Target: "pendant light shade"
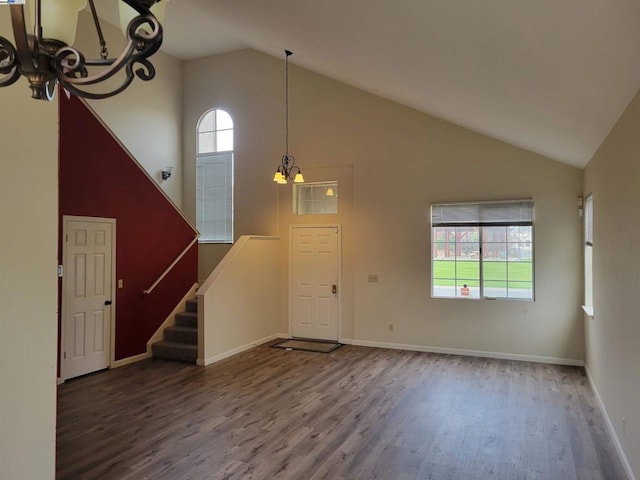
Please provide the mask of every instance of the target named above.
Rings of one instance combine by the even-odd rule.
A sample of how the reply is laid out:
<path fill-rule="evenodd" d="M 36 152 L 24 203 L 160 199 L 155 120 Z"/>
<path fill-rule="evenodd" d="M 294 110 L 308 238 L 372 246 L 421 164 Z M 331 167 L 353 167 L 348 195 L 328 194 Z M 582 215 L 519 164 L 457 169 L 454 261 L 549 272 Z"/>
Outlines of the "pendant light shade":
<path fill-rule="evenodd" d="M 137 11 L 127 4 L 123 2 L 119 2 L 118 6 L 119 8 L 119 13 L 120 27 L 125 36 L 127 36 L 128 28 L 129 25 L 132 20 L 139 15 Z M 166 7 L 168 0 L 160 0 L 151 7 L 150 11 L 162 25 L 164 22 L 166 11 Z"/>
<path fill-rule="evenodd" d="M 54 39 L 62 42 L 68 45 L 72 45 L 75 41 L 79 12 L 86 7 L 87 0 L 41 0 L 41 15 L 42 39 Z M 26 0 L 25 4 L 26 16 L 28 24 L 26 25 L 28 33 L 33 32 L 36 24 L 36 11 L 35 0 Z"/>

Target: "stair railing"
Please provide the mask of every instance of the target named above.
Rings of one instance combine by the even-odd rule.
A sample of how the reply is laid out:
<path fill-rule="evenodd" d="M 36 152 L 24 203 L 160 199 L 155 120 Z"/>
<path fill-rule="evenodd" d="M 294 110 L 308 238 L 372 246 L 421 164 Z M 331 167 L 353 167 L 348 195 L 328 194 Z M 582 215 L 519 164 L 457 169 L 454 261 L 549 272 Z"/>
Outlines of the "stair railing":
<path fill-rule="evenodd" d="M 199 234 L 196 234 L 192 240 L 178 256 L 174 260 L 162 273 L 151 286 L 147 289 L 142 291 L 146 295 L 151 293 L 155 288 L 166 276 L 173 268 L 183 257 L 189 250 L 197 241 L 199 237 Z"/>

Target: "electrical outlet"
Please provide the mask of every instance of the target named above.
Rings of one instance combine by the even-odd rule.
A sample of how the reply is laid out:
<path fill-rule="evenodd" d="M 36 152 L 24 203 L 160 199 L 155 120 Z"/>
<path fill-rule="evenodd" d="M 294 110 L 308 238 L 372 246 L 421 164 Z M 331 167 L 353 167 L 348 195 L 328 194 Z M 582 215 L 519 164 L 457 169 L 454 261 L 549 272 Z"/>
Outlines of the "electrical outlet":
<path fill-rule="evenodd" d="M 118 279 L 118 287 L 119 289 L 123 288 L 123 279 Z"/>
<path fill-rule="evenodd" d="M 378 283 L 379 279 L 378 278 L 378 274 L 369 274 L 368 277 L 368 282 L 371 283 Z"/>
<path fill-rule="evenodd" d="M 389 324 L 388 328 L 389 330 L 389 332 L 393 332 L 394 330 L 394 324 Z"/>

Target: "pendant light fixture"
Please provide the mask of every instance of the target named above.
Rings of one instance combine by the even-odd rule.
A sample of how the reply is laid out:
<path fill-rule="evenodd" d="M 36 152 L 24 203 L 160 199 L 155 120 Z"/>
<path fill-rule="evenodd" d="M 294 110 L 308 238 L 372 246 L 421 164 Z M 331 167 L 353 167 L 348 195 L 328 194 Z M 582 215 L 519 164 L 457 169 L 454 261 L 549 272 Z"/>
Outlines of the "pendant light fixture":
<path fill-rule="evenodd" d="M 300 168 L 295 163 L 294 156 L 289 154 L 288 145 L 288 107 L 289 103 L 288 98 L 288 60 L 292 52 L 288 50 L 285 50 L 285 153 L 282 157 L 281 164 L 278 165 L 273 180 L 279 184 L 287 184 L 287 180 L 292 180 L 296 183 L 303 183 L 304 181 Z"/>
<path fill-rule="evenodd" d="M 52 100 L 57 83 L 77 96 L 93 99 L 99 99 L 114 96 L 128 87 L 136 76 L 146 82 L 155 77 L 155 70 L 148 58 L 160 48 L 162 41 L 162 26 L 156 14 L 161 11 L 167 0 L 119 0 L 119 7 L 128 10 L 129 20 L 125 32 L 127 43 L 122 53 L 117 58 L 108 58 L 108 52 L 93 0 L 88 0 L 101 49 L 99 59 L 85 59 L 85 55 L 72 46 L 74 42 L 79 12 L 87 5 L 87 0 L 17 0 L 9 2 L 15 45 L 0 35 L 0 87 L 12 85 L 22 76 L 28 79 L 33 99 Z M 120 72 L 125 74 L 118 86 L 109 85 L 107 92 L 87 91 L 85 87 L 99 84 Z"/>

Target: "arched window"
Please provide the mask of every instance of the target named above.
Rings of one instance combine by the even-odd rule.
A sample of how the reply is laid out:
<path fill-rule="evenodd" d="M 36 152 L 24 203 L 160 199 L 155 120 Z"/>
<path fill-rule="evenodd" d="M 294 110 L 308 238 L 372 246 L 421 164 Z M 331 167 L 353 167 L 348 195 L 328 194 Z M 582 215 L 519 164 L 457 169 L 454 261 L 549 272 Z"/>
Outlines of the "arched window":
<path fill-rule="evenodd" d="M 196 223 L 201 235 L 199 241 L 203 243 L 233 243 L 233 122 L 231 116 L 224 110 L 214 108 L 204 113 L 198 122 L 197 128 L 196 169 Z"/>

